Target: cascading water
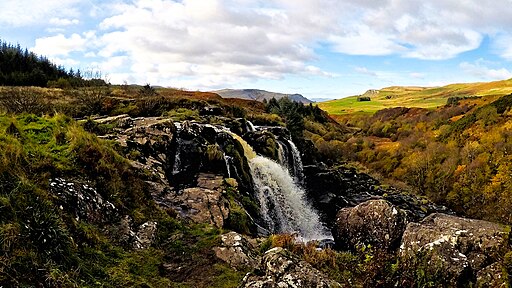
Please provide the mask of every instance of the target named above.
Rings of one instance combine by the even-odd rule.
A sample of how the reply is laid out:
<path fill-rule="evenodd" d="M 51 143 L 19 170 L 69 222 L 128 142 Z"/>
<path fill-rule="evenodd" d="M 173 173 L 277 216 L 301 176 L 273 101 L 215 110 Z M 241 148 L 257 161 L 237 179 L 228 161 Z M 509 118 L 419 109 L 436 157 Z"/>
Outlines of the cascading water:
<path fill-rule="evenodd" d="M 303 166 L 299 151 L 295 145 L 291 140 L 287 140 L 290 146 L 293 160 L 293 162 L 291 166 L 293 167 L 293 175 L 297 183 L 303 184 L 304 175 L 303 174 Z"/>
<path fill-rule="evenodd" d="M 318 215 L 310 205 L 306 202 L 304 190 L 294 182 L 294 180 L 286 168 L 267 158 L 257 155 L 246 141 L 234 133 L 230 133 L 233 137 L 241 143 L 244 149 L 245 156 L 249 161 L 249 165 L 260 204 L 261 213 L 269 229 L 273 233 L 297 233 L 303 240 L 310 240 L 332 238 L 320 221 Z M 298 164 L 302 165 L 301 162 L 295 162 Z"/>
<path fill-rule="evenodd" d="M 255 125 L 254 127 L 253 123 L 248 120 L 246 120 L 246 128 L 248 132 L 255 132 L 256 130 Z"/>
<path fill-rule="evenodd" d="M 212 128 L 218 133 L 226 133 L 230 135 L 241 144 L 244 150 L 244 154 L 248 161 L 250 172 L 252 176 L 257 197 L 261 207 L 261 214 L 270 233 L 297 233 L 302 240 L 311 240 L 332 238 L 320 221 L 318 215 L 305 199 L 305 191 L 296 183 L 300 183 L 302 172 L 302 164 L 299 153 L 293 142 L 286 140 L 278 141 L 279 146 L 280 164 L 267 158 L 257 155 L 250 145 L 239 136 L 226 128 L 207 124 L 196 124 L 184 123 L 180 125 L 176 125 L 179 131 L 187 131 L 191 129 L 201 134 L 205 128 Z M 180 150 L 185 149 L 185 142 L 181 143 L 181 139 L 177 139 L 177 146 L 173 170 L 174 175 L 182 170 L 182 165 L 186 165 L 186 154 Z M 225 164 L 228 178 L 238 174 L 237 166 L 232 164 L 232 159 L 223 151 Z"/>
<path fill-rule="evenodd" d="M 288 159 L 287 146 L 279 140 L 277 140 L 278 148 L 278 160 L 280 165 L 285 167 L 289 169 L 288 164 Z"/>
<path fill-rule="evenodd" d="M 320 222 L 319 217 L 313 209 L 305 200 L 305 191 L 296 184 L 286 169 L 271 160 L 261 156 L 258 156 L 250 160 L 249 164 L 257 192 L 261 207 L 261 212 L 270 230 L 274 233 L 297 233 L 302 238 L 306 240 L 323 239 L 330 237 L 325 228 Z"/>

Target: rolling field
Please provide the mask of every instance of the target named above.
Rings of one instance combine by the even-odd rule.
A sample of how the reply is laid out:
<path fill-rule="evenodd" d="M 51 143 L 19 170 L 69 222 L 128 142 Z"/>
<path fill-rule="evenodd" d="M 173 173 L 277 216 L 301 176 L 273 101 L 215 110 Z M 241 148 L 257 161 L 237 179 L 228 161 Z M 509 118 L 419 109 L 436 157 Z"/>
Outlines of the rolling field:
<path fill-rule="evenodd" d="M 384 88 L 375 93 L 366 93 L 362 96 L 367 96 L 371 97 L 371 101 L 357 101 L 358 96 L 354 96 L 318 103 L 319 107 L 332 115 L 361 114 L 372 114 L 381 109 L 397 107 L 412 107 L 432 109 L 446 104 L 448 98 L 455 96 L 463 97 L 474 96 L 480 96 L 484 99 L 492 100 L 497 97 L 512 93 L 512 79 L 507 80 L 483 83 L 452 84 L 447 86 L 430 88 L 420 87 L 399 87 L 397 86 Z"/>

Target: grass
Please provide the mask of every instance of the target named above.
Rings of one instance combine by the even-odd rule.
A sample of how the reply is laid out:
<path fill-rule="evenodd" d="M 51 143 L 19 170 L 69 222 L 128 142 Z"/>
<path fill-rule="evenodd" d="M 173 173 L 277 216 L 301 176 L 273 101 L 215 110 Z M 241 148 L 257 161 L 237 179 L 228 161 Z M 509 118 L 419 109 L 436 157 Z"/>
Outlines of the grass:
<path fill-rule="evenodd" d="M 433 109 L 446 104 L 448 98 L 455 96 L 480 96 L 489 101 L 495 100 L 499 97 L 512 93 L 512 79 L 485 83 L 471 83 L 453 84 L 441 87 L 426 88 L 424 87 L 389 87 L 381 89 L 378 94 L 370 96 L 372 101 L 357 101 L 357 96 L 350 97 L 318 103 L 320 108 L 332 115 L 361 114 L 373 114 L 378 111 L 386 108 L 403 107 Z"/>

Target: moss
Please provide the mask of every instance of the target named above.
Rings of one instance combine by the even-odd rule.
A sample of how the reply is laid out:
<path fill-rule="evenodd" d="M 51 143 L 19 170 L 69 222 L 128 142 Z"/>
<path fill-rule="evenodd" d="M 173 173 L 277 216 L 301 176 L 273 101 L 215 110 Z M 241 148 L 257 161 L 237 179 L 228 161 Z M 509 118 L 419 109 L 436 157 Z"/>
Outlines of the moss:
<path fill-rule="evenodd" d="M 210 287 L 225 288 L 231 288 L 238 287 L 242 280 L 245 275 L 245 271 L 238 271 L 231 269 L 233 268 L 228 267 L 224 264 L 214 264 L 213 268 L 215 276 L 213 277 L 212 282 Z"/>
<path fill-rule="evenodd" d="M 223 154 L 218 145 L 208 145 L 206 150 L 207 158 L 209 162 L 218 161 L 222 161 L 224 158 Z"/>
<path fill-rule="evenodd" d="M 232 199 L 229 203 L 229 207 L 230 211 L 228 217 L 225 222 L 225 228 L 241 233 L 248 234 L 250 233 L 250 227 L 252 224 L 246 212 L 236 201 Z"/>
<path fill-rule="evenodd" d="M 201 118 L 198 111 L 185 108 L 179 108 L 172 110 L 165 113 L 164 115 L 169 117 L 173 119 L 174 121 L 197 120 L 201 119 Z"/>

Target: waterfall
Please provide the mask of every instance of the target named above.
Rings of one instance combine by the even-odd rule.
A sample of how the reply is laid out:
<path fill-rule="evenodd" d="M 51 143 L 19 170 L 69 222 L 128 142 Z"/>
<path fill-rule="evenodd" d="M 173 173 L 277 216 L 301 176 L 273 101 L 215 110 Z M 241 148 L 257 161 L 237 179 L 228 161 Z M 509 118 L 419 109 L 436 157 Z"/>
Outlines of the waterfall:
<path fill-rule="evenodd" d="M 287 146 L 283 144 L 280 140 L 277 140 L 278 148 L 278 158 L 279 164 L 287 168 L 289 168 L 288 163 L 288 159 Z"/>
<path fill-rule="evenodd" d="M 246 120 L 246 128 L 248 132 L 254 132 L 256 131 L 255 127 L 252 122 L 251 122 L 248 120 Z"/>
<path fill-rule="evenodd" d="M 297 148 L 294 143 L 290 140 L 288 140 L 288 142 L 290 146 L 293 160 L 293 162 L 291 166 L 293 169 L 293 175 L 297 183 L 303 184 L 304 175 L 303 174 L 303 166 L 299 150 Z"/>
<path fill-rule="evenodd" d="M 248 160 L 257 195 L 261 208 L 261 213 L 269 229 L 273 233 L 297 233 L 302 239 L 308 240 L 332 238 L 325 228 L 321 223 L 318 215 L 308 203 L 305 197 L 305 191 L 298 185 L 294 181 L 287 168 L 267 158 L 257 155 L 249 144 L 239 136 L 233 133 L 229 133 L 243 146 L 245 155 Z"/>
<path fill-rule="evenodd" d="M 174 161 L 173 165 L 172 174 L 175 175 L 179 173 L 180 172 L 181 162 L 180 156 L 181 154 L 181 146 L 180 139 L 177 139 L 176 144 L 176 149 Z"/>
<path fill-rule="evenodd" d="M 230 170 L 231 157 L 227 155 L 223 152 L 223 159 L 224 157 L 227 172 L 228 178 L 231 178 L 231 168 Z"/>
<path fill-rule="evenodd" d="M 275 162 L 262 156 L 258 156 L 250 160 L 250 167 L 260 203 L 262 216 L 273 233 L 296 233 L 305 240 L 309 240 L 330 238 L 329 234 L 320 222 L 319 216 L 305 200 L 305 191 L 295 183 L 287 170 Z"/>

